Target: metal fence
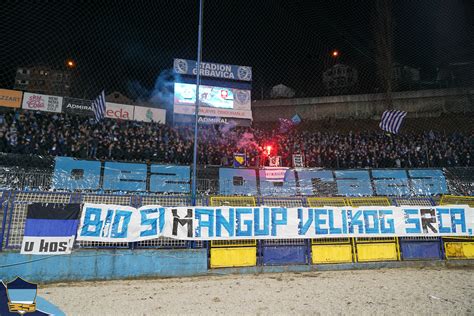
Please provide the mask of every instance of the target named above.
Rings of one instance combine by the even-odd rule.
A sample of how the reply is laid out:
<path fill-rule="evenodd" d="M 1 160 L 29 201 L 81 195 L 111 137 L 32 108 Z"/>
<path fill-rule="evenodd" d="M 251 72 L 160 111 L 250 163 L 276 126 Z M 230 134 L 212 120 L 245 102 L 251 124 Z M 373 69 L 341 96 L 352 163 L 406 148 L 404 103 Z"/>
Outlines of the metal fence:
<path fill-rule="evenodd" d="M 0 190 L 9 190 L 48 191 L 53 189 L 53 171 L 50 169 L 36 169 L 30 171 L 14 168 L 0 167 Z M 198 173 L 202 178 L 197 178 L 197 190 L 200 195 L 207 196 L 219 194 L 222 195 L 234 195 L 234 181 L 227 180 L 219 181 L 219 176 L 218 167 L 214 168 L 202 168 Z M 448 191 L 452 194 L 465 196 L 474 195 L 474 168 L 464 167 L 459 167 L 455 168 L 445 168 L 444 173 L 448 187 Z M 338 196 L 337 182 L 326 182 L 316 179 L 312 179 L 310 184 L 306 184 L 311 186 L 311 195 L 322 197 L 334 196 Z M 240 192 L 246 192 L 252 195 L 256 195 L 260 194 L 261 185 L 256 182 L 250 182 L 243 180 L 238 184 Z M 264 195 L 280 196 L 281 195 L 289 195 L 292 193 L 284 192 L 277 188 L 273 191 L 266 190 Z M 410 192 L 410 197 L 418 196 L 417 192 Z M 374 187 L 373 180 L 370 185 Z M 300 190 L 297 185 L 296 190 Z"/>
<path fill-rule="evenodd" d="M 191 200 L 189 196 L 147 195 L 82 194 L 78 193 L 53 192 L 0 191 L 0 213 L 1 217 L 0 236 L 2 241 L 0 249 L 19 249 L 22 242 L 27 209 L 27 205 L 34 202 L 53 203 L 94 203 L 128 205 L 135 207 L 154 204 L 168 207 L 175 206 L 188 206 Z M 315 207 L 327 205 L 334 205 L 334 200 L 341 205 L 359 205 L 359 201 L 366 205 L 366 199 L 350 198 L 286 197 L 238 197 L 212 196 L 199 198 L 196 204 L 205 206 L 210 205 L 228 205 L 232 206 L 243 205 L 277 206 L 290 207 L 302 207 L 306 206 Z M 152 240 L 130 243 L 86 242 L 76 242 L 75 248 L 199 248 L 205 246 L 205 242 L 194 242 L 184 241 L 167 238 L 158 238 Z M 431 206 L 436 205 L 435 199 L 429 198 L 395 198 L 379 197 L 371 199 L 374 205 L 395 205 L 422 205 Z M 295 240 L 282 240 L 264 242 L 269 245 L 288 244 L 294 244 Z"/>

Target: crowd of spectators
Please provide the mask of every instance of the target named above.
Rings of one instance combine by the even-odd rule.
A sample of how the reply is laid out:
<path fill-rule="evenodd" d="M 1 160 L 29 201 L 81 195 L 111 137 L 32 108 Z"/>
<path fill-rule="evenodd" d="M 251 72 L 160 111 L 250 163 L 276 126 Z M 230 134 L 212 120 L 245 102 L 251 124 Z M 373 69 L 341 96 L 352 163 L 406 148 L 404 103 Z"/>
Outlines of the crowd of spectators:
<path fill-rule="evenodd" d="M 292 166 L 292 154 L 303 154 L 306 167 L 343 168 L 389 168 L 474 166 L 473 154 L 474 146 L 474 133 L 453 133 L 447 134 L 428 130 L 420 133 L 403 132 L 398 135 L 390 135 L 380 130 L 345 132 L 338 132 L 327 130 L 309 130 L 298 126 L 284 130 L 280 128 L 262 129 L 248 127 L 214 126 L 200 126 L 198 164 L 232 166 L 234 153 L 246 153 L 248 166 L 254 167 L 268 164 L 268 156 L 282 156 L 283 166 Z M 192 163 L 193 139 L 193 127 L 173 127 L 161 124 L 106 119 L 97 124 L 92 118 L 56 113 L 20 111 L 0 113 L 0 152 L 46 156 L 65 156 L 88 159 L 127 161 L 150 161 L 159 163 L 186 164 Z M 267 146 L 272 146 L 269 154 Z"/>

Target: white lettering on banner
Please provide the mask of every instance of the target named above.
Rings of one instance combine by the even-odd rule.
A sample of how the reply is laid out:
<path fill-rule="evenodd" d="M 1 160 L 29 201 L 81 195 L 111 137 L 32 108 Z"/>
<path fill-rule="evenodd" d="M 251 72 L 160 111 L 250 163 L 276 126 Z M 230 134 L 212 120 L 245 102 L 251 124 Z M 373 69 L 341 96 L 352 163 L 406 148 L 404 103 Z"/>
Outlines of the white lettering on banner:
<path fill-rule="evenodd" d="M 108 102 L 106 102 L 106 106 L 105 117 L 109 118 L 125 120 L 132 120 L 134 116 L 134 106 L 130 105 L 120 104 Z"/>
<path fill-rule="evenodd" d="M 225 71 L 219 70 L 219 71 L 208 69 L 203 69 L 201 66 L 200 75 L 210 77 L 215 77 L 229 79 L 233 79 L 235 78 L 233 73 L 229 70 L 230 71 Z M 198 73 L 197 72 L 196 68 L 193 68 L 193 74 L 195 75 Z"/>
<path fill-rule="evenodd" d="M 86 111 L 92 111 L 92 106 L 90 105 L 83 105 L 71 103 L 68 103 L 66 106 L 66 108 L 70 109 L 74 109 Z"/>
<path fill-rule="evenodd" d="M 285 178 L 286 173 L 289 168 L 287 167 L 264 167 L 265 177 L 266 180 L 268 181 L 283 182 Z"/>
<path fill-rule="evenodd" d="M 199 115 L 205 116 L 222 117 L 238 118 L 247 119 L 252 119 L 252 112 L 243 110 L 236 110 L 222 109 L 206 107 L 199 107 Z M 194 115 L 195 107 L 191 106 L 180 105 L 174 104 L 174 113 L 179 114 Z"/>
<path fill-rule="evenodd" d="M 355 208 L 349 207 L 297 208 L 269 207 L 163 207 L 155 205 L 144 206 L 138 209 L 126 206 L 94 204 L 85 203 L 83 208 L 80 225 L 76 240 L 115 242 L 130 242 L 165 237 L 186 240 L 270 239 L 332 238 L 363 237 L 394 237 L 473 236 L 474 224 L 474 209 L 463 205 L 452 205 L 433 207 L 417 206 L 395 207 L 386 207 L 364 206 Z"/>
<path fill-rule="evenodd" d="M 59 113 L 63 110 L 62 109 L 63 98 L 58 96 L 44 95 L 40 94 L 36 94 L 25 92 L 24 95 L 22 106 L 23 109 L 52 112 Z"/>
<path fill-rule="evenodd" d="M 201 62 L 200 67 L 200 74 L 203 76 L 221 78 L 230 79 L 234 79 L 246 81 L 252 81 L 252 68 L 248 66 L 229 65 L 223 64 L 214 63 L 206 62 Z M 173 64 L 175 73 L 181 74 L 185 74 L 190 75 L 190 74 L 197 75 L 197 65 L 196 61 L 191 60 L 179 59 L 175 59 Z"/>

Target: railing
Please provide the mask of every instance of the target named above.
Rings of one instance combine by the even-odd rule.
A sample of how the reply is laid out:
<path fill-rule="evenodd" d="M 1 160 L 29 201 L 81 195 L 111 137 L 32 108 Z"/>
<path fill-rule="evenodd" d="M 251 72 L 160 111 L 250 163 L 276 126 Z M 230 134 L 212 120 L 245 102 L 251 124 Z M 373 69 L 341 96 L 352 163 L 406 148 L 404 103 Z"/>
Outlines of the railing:
<path fill-rule="evenodd" d="M 0 169 L 0 190 L 17 190 L 40 191 L 49 191 L 52 187 L 52 180 L 53 178 L 51 170 L 47 170 L 31 172 L 25 171 L 2 169 Z M 217 179 L 197 179 L 197 186 L 198 192 L 204 195 L 216 194 L 219 188 Z"/>
<path fill-rule="evenodd" d="M 190 197 L 186 195 L 155 195 L 83 194 L 60 192 L 20 191 L 2 191 L 0 195 L 0 239 L 4 239 L 0 249 L 16 249 L 20 247 L 23 236 L 23 229 L 26 216 L 26 205 L 33 202 L 54 203 L 82 203 L 86 202 L 93 203 L 127 205 L 138 207 L 142 205 L 155 204 L 166 206 L 185 206 L 190 204 Z M 424 205 L 431 206 L 436 204 L 434 199 L 428 197 L 420 198 L 394 198 L 390 199 L 386 197 L 362 198 L 346 198 L 342 197 L 332 198 L 308 197 L 265 197 L 257 198 L 250 196 L 233 197 L 221 196 L 212 196 L 208 197 L 202 197 L 197 200 L 198 205 L 257 205 L 295 207 L 303 206 L 318 207 L 326 205 L 353 205 L 360 200 L 361 205 L 384 205 Z M 145 243 L 130 245 L 126 243 L 120 245 L 100 243 L 78 243 L 77 247 L 100 248 L 117 248 L 142 247 L 173 248 L 177 246 L 176 241 L 160 239 L 156 241 L 150 241 Z M 187 243 L 180 243 L 180 247 L 187 247 Z M 449 199 L 453 196 L 444 196 Z M 206 185 L 210 185 L 205 181 Z"/>
<path fill-rule="evenodd" d="M 52 178 L 52 171 L 35 172 L 31 172 L 3 170 L 0 169 L 0 188 L 12 190 L 48 190 L 51 188 Z"/>

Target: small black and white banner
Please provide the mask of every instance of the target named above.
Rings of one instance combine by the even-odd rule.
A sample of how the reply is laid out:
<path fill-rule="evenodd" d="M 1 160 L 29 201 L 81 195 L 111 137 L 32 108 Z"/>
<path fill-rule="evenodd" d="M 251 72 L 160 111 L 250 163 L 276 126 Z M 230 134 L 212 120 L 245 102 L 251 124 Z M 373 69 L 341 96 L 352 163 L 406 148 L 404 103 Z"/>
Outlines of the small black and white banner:
<path fill-rule="evenodd" d="M 25 223 L 25 231 L 21 248 L 21 254 L 33 254 L 37 255 L 46 254 L 67 254 L 71 253 L 75 238 L 79 222 L 79 218 L 81 209 L 80 204 L 74 204 L 34 203 L 28 206 L 26 222 Z"/>

